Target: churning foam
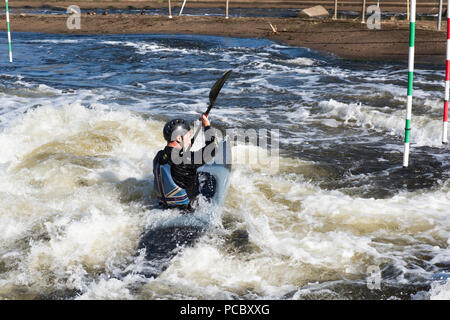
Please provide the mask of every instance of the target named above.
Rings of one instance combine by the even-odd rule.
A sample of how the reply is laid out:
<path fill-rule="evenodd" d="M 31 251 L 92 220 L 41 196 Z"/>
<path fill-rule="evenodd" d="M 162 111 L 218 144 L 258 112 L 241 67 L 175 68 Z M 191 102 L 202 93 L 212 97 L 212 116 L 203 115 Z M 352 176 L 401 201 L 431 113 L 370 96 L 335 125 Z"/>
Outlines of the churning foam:
<path fill-rule="evenodd" d="M 323 122 L 326 126 L 329 122 L 330 118 L 338 120 L 344 125 L 356 125 L 360 127 L 379 131 L 401 137 L 404 136 L 404 111 L 392 110 L 387 107 L 382 110 L 372 107 L 363 105 L 360 103 L 342 103 L 332 99 L 328 101 L 320 101 L 319 106 L 323 111 L 323 115 L 328 121 Z M 442 147 L 441 138 L 441 120 L 432 119 L 428 116 L 423 116 L 415 115 L 413 118 L 413 126 L 411 138 L 413 143 L 418 146 L 425 146 Z M 331 122 L 331 126 L 336 126 L 335 122 Z"/>
<path fill-rule="evenodd" d="M 106 273 L 111 275 L 128 263 L 135 252 L 137 242 L 145 223 L 142 206 L 128 201 L 145 197 L 151 190 L 150 180 L 153 157 L 158 146 L 163 142 L 158 134 L 161 124 L 150 120 L 146 121 L 126 111 L 114 111 L 98 109 L 87 109 L 77 103 L 61 108 L 43 107 L 32 110 L 10 122 L 0 135 L 0 143 L 5 147 L 0 159 L 2 180 L 0 214 L 1 238 L 0 253 L 5 265 L 4 270 L 6 282 L 2 287 L 26 286 L 36 294 L 45 294 L 46 288 L 51 287 L 55 290 L 84 290 L 92 273 Z M 1 296 L 11 296 L 6 292 L 0 289 Z"/>
<path fill-rule="evenodd" d="M 169 52 L 185 54 L 188 53 L 197 53 L 200 51 L 193 49 L 181 49 L 179 48 L 166 46 L 155 42 L 151 42 L 149 43 L 140 41 L 136 42 L 130 41 L 102 41 L 101 43 L 109 45 L 118 45 L 132 48 L 136 49 L 136 53 L 141 54 L 164 52 Z"/>
<path fill-rule="evenodd" d="M 450 300 L 450 279 L 447 279 L 445 283 L 432 285 L 432 287 L 429 293 L 430 295 L 430 300 Z"/>
<path fill-rule="evenodd" d="M 321 189 L 306 178 L 311 171 L 320 170 L 314 163 L 298 159 L 280 158 L 280 169 L 275 173 L 269 166 L 261 164 L 241 164 L 233 169 L 230 187 L 220 222 L 193 247 L 185 249 L 158 278 L 145 280 L 137 273 L 143 262 L 136 257 L 136 246 L 142 231 L 163 225 L 197 223 L 203 216 L 183 217 L 175 212 L 145 209 L 141 202 L 151 191 L 151 173 L 153 156 L 163 143 L 160 133 L 161 122 L 144 120 L 130 112 L 98 108 L 88 109 L 75 102 L 62 108 L 42 107 L 30 111 L 11 122 L 0 135 L 0 142 L 8 147 L 1 155 L 0 255 L 3 262 L 0 295 L 6 297 L 23 297 L 21 289 L 25 287 L 28 295 L 38 297 L 56 291 L 75 290 L 79 299 L 140 298 L 280 298 L 287 295 L 301 298 L 307 285 L 313 282 L 332 282 L 341 279 L 365 279 L 367 265 L 393 265 L 401 271 L 395 280 L 403 283 L 407 274 L 429 277 L 434 263 L 438 263 L 445 254 L 450 236 L 448 210 L 450 191 L 446 184 L 439 189 L 423 193 L 401 193 L 389 199 L 364 199 Z M 436 260 L 427 262 L 428 268 L 409 269 L 406 265 L 423 250 L 432 253 Z M 248 232 L 248 242 L 243 247 L 232 243 L 232 233 L 238 229 Z M 232 148 L 235 156 L 252 151 L 255 147 L 239 145 Z M 445 297 L 446 287 L 434 287 L 430 297 Z M 135 271 L 124 275 L 127 268 Z"/>
<path fill-rule="evenodd" d="M 421 194 L 411 193 L 401 193 L 390 199 L 366 199 L 350 197 L 338 191 L 327 192 L 302 179 L 300 174 L 284 173 L 276 177 L 262 167 L 255 171 L 249 167 L 241 166 L 233 171 L 230 191 L 224 208 L 223 219 L 228 224 L 227 228 L 218 230 L 201 240 L 195 247 L 187 249 L 182 255 L 177 256 L 165 272 L 142 288 L 142 294 L 147 297 L 158 298 L 167 298 L 171 296 L 171 288 L 176 288 L 178 298 L 215 298 L 220 299 L 239 298 L 279 298 L 287 295 L 300 298 L 310 293 L 310 283 L 332 283 L 344 278 L 365 281 L 368 265 L 390 266 L 400 271 L 393 279 L 384 279 L 385 283 L 408 283 L 408 277 L 431 278 L 433 266 L 438 260 L 427 262 L 424 267 L 411 268 L 407 265 L 423 252 L 428 252 L 437 257 L 446 252 L 450 234 L 445 226 L 450 222 L 447 208 L 450 197 L 450 192 L 447 185 L 438 191 Z M 250 243 L 242 247 L 234 247 L 226 243 L 234 230 L 247 230 Z M 286 171 L 293 167 L 314 170 L 314 163 L 284 159 L 282 166 Z M 322 290 L 324 298 L 330 294 L 329 287 Z"/>
<path fill-rule="evenodd" d="M 181 216 L 176 211 L 151 209 L 146 206 L 152 187 L 152 159 L 164 143 L 161 134 L 162 121 L 145 120 L 132 112 L 117 108 L 113 110 L 99 102 L 108 94 L 107 89 L 79 90 L 76 98 L 68 98 L 57 90 L 44 85 L 32 86 L 18 78 L 27 89 L 9 88 L 0 92 L 2 100 L 0 143 L 0 228 L 0 297 L 13 298 L 65 297 L 82 299 L 185 298 L 304 298 L 313 290 L 323 292 L 322 297 L 340 297 L 327 286 L 345 279 L 359 283 L 366 281 L 368 265 L 397 271 L 383 282 L 408 284 L 411 279 L 432 279 L 440 264 L 448 261 L 449 229 L 448 207 L 450 202 L 449 183 L 445 181 L 430 190 L 399 193 L 389 199 L 368 199 L 322 189 L 308 178 L 324 169 L 314 162 L 280 156 L 278 170 L 274 171 L 266 162 L 235 165 L 232 173 L 229 192 L 221 216 L 212 218 L 212 229 L 193 246 L 180 252 L 166 270 L 156 279 L 147 279 L 139 274 L 147 265 L 142 252 L 137 252 L 136 247 L 142 232 L 163 226 L 203 225 L 211 222 L 206 211 L 192 216 Z M 287 94 L 303 96 L 291 106 L 298 113 L 285 121 L 291 124 L 304 120 L 321 122 L 331 127 L 356 126 L 398 136 L 404 135 L 404 113 L 393 107 L 374 109 L 370 104 L 346 103 L 320 96 L 314 86 L 330 86 L 319 81 L 325 74 L 342 80 L 366 74 L 324 65 L 312 68 L 315 59 L 302 58 L 274 61 L 269 53 L 288 47 L 273 47 L 257 53 L 237 47 L 222 53 L 221 60 L 246 65 L 239 72 L 251 74 L 251 78 L 230 79 L 235 85 L 222 90 L 229 95 L 247 93 Z M 437 120 L 413 116 L 413 139 L 416 144 L 440 146 Z M 175 48 L 154 42 L 104 41 L 106 45 L 126 46 L 138 54 L 165 52 L 197 54 L 203 50 Z M 278 106 L 255 109 L 250 114 L 262 123 L 271 123 L 271 116 L 287 113 L 283 102 Z M 218 109 L 217 114 L 223 119 L 247 124 L 249 119 L 241 116 L 249 110 L 244 106 Z M 197 98 L 208 89 L 186 90 L 196 103 L 177 102 L 176 108 L 193 114 L 204 107 Z M 429 298 L 447 298 L 448 282 L 433 282 Z M 267 75 L 294 80 L 306 86 L 298 91 L 268 79 Z M 141 88 L 154 86 L 157 93 L 168 93 L 157 86 L 179 84 L 176 80 L 158 80 L 141 84 Z M 428 109 L 436 109 L 436 103 L 425 91 L 415 90 Z M 402 100 L 400 86 L 388 84 L 383 88 L 396 100 Z M 253 146 L 237 145 L 232 149 L 235 156 L 260 150 Z M 363 95 L 376 85 L 353 87 Z M 82 106 L 88 94 L 95 97 L 89 108 Z M 168 100 L 155 95 L 151 108 Z M 37 105 L 23 113 L 32 96 Z M 399 76 L 383 74 L 383 81 Z M 148 112 L 148 105 L 136 103 Z M 254 75 L 259 66 L 262 73 Z M 310 105 L 303 109 L 304 100 Z M 108 98 L 118 96 L 114 91 Z"/>

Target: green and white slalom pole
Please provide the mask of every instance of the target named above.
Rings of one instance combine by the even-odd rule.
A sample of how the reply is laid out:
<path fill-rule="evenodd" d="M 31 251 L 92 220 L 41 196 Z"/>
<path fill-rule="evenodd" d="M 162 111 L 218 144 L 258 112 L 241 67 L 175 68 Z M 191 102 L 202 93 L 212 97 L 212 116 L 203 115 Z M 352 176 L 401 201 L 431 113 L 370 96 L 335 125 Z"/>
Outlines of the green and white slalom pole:
<path fill-rule="evenodd" d="M 413 79 L 414 65 L 414 53 L 415 31 L 416 5 L 416 0 L 411 0 L 410 7 L 410 37 L 409 46 L 408 69 L 408 78 L 407 101 L 406 119 L 405 130 L 405 141 L 404 150 L 403 167 L 408 167 L 409 161 L 410 142 L 411 128 L 412 104 Z"/>
<path fill-rule="evenodd" d="M 8 0 L 5 0 L 6 9 L 6 13 L 7 29 L 8 35 L 9 53 L 9 59 L 11 63 L 13 62 L 12 57 L 12 49 L 11 40 L 10 27 L 9 10 L 8 4 Z"/>

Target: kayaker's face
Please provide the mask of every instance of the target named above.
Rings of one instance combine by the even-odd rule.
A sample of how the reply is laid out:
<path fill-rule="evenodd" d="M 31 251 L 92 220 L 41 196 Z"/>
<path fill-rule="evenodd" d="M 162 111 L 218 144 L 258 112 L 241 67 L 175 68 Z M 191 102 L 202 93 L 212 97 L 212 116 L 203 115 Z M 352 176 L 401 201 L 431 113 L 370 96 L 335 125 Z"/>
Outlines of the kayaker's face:
<path fill-rule="evenodd" d="M 178 141 L 180 145 L 182 145 L 185 150 L 191 145 L 191 133 L 189 130 L 183 137 L 183 138 L 180 136 L 177 137 L 177 141 Z"/>

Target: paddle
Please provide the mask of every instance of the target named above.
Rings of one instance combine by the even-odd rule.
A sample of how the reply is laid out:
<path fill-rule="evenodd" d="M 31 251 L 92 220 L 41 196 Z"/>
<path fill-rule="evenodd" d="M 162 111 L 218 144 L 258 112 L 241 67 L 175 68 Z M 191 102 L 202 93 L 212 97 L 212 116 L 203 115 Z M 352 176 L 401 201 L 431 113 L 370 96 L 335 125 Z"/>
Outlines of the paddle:
<path fill-rule="evenodd" d="M 207 117 L 209 114 L 211 109 L 215 103 L 216 100 L 224 84 L 230 75 L 232 71 L 233 70 L 227 70 L 229 71 L 225 72 L 219 80 L 218 79 L 212 88 L 211 88 L 209 96 L 209 105 L 207 111 L 204 113 Z"/>
<path fill-rule="evenodd" d="M 206 111 L 206 112 L 202 114 L 208 116 L 211 110 L 214 105 L 217 98 L 224 84 L 230 75 L 232 71 L 233 70 L 229 70 L 223 74 L 221 78 L 217 80 L 213 87 L 211 89 L 209 95 L 209 105 Z M 203 126 L 199 126 L 192 140 L 193 142 L 190 147 L 189 145 L 188 151 L 189 151 L 191 146 L 194 144 L 197 137 L 202 127 Z"/>

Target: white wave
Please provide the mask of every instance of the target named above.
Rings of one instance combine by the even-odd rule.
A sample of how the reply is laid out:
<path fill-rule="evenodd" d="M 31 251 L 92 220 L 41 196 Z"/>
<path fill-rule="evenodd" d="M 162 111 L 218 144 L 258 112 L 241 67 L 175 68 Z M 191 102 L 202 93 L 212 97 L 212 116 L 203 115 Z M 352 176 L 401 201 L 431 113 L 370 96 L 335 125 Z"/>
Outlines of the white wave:
<path fill-rule="evenodd" d="M 279 297 L 295 289 L 294 285 L 274 282 L 269 275 L 271 267 L 273 272 L 277 272 L 280 265 L 275 264 L 271 259 L 252 259 L 245 262 L 236 257 L 225 254 L 215 246 L 202 242 L 194 248 L 189 248 L 181 255 L 177 256 L 167 270 L 157 279 L 146 285 L 143 289 L 144 297 L 147 291 L 158 294 L 153 298 L 168 298 L 160 294 L 165 292 L 159 288 L 169 288 L 176 286 L 178 295 L 183 299 L 197 298 L 202 299 L 232 299 L 240 295 L 247 299 L 255 298 L 262 293 L 267 298 Z"/>
<path fill-rule="evenodd" d="M 450 238 L 450 232 L 444 227 L 449 221 L 447 206 L 450 202 L 450 193 L 447 188 L 441 191 L 421 194 L 402 193 L 390 199 L 361 199 L 344 195 L 338 191 L 326 192 L 300 180 L 278 179 L 269 176 L 259 175 L 252 171 L 252 178 L 248 180 L 248 175 L 239 171 L 234 173 L 232 183 L 236 205 L 244 221 L 252 243 L 258 246 L 275 266 L 284 261 L 285 269 L 282 273 L 289 272 L 291 279 L 323 279 L 332 280 L 365 274 L 368 264 L 380 265 L 389 261 L 405 272 L 414 272 L 410 270 L 406 271 L 403 266 L 411 253 L 406 247 L 415 243 L 409 236 L 439 240 Z M 375 240 L 382 237 L 403 239 L 406 245 L 384 244 Z M 431 245 L 423 245 L 435 256 L 445 253 L 447 249 Z M 292 283 L 286 279 L 279 283 Z M 329 269 L 330 273 L 320 274 Z M 428 274 L 422 269 L 422 275 Z"/>
<path fill-rule="evenodd" d="M 133 296 L 130 291 L 127 287 L 127 283 L 122 280 L 116 279 L 117 278 L 107 279 L 102 278 L 98 281 L 99 282 L 95 281 L 88 286 L 85 293 L 75 299 L 80 300 L 132 300 Z"/>
<path fill-rule="evenodd" d="M 404 128 L 405 116 L 403 111 L 395 111 L 388 108 L 383 109 L 366 106 L 359 103 L 352 103 L 348 104 L 339 102 L 332 99 L 328 101 L 320 101 L 319 106 L 323 111 L 322 116 L 342 121 L 343 125 L 356 125 L 361 127 L 380 131 L 400 137 L 404 135 Z M 411 142 L 418 146 L 427 146 L 442 147 L 441 138 L 441 121 L 424 116 L 413 115 L 412 120 Z"/>
<path fill-rule="evenodd" d="M 317 63 L 317 62 L 315 59 L 302 57 L 297 57 L 299 58 L 289 59 L 284 61 L 284 62 L 296 65 L 305 66 L 311 66 Z"/>
<path fill-rule="evenodd" d="M 49 287 L 81 290 L 80 299 L 133 299 L 137 296 L 128 289 L 138 283 L 147 282 L 137 297 L 162 298 L 178 296 L 182 298 L 279 298 L 312 281 L 333 281 L 348 277 L 364 277 L 368 264 L 392 263 L 403 271 L 397 281 L 405 281 L 402 275 L 411 271 L 403 267 L 411 256 L 415 238 L 427 238 L 431 243 L 423 247 L 437 259 L 446 250 L 434 244 L 450 237 L 447 229 L 450 194 L 447 187 L 421 194 L 403 193 L 388 199 L 363 199 L 347 196 L 339 192 L 322 190 L 308 181 L 307 175 L 318 169 L 314 163 L 281 157 L 279 170 L 274 172 L 269 165 L 258 163 L 236 165 L 231 178 L 231 187 L 224 209 L 224 218 L 215 223 L 213 232 L 175 258 L 172 264 L 156 280 L 118 276 L 128 266 L 139 268 L 133 257 L 141 231 L 164 225 L 202 224 L 203 215 L 184 216 L 172 211 L 146 211 L 140 205 L 120 200 L 151 190 L 151 184 L 145 181 L 151 177 L 152 160 L 155 153 L 164 143 L 160 133 L 161 123 L 140 118 L 127 111 L 113 111 L 103 108 L 86 109 L 76 102 L 63 107 L 42 107 L 27 113 L 13 121 L 0 134 L 0 141 L 13 149 L 2 154 L 0 206 L 1 243 L 0 252 L 2 260 L 19 267 L 6 274 L 2 286 L 9 293 L 10 288 L 22 284 L 38 291 Z M 222 249 L 223 238 L 238 228 L 248 231 L 250 250 L 246 253 L 231 254 Z M 256 147 L 237 145 L 232 152 L 237 156 Z M 392 244 L 377 242 L 382 237 L 393 240 Z M 233 221 L 234 226 L 223 227 L 222 221 Z M 91 280 L 91 274 L 102 274 Z M 25 250 L 16 243 L 25 243 Z"/>
<path fill-rule="evenodd" d="M 84 38 L 86 39 L 51 39 L 33 40 L 29 40 L 26 42 L 37 43 L 42 43 L 61 44 L 72 44 L 79 43 L 85 41 L 91 41 L 94 39 L 88 39 Z"/>
<path fill-rule="evenodd" d="M 432 287 L 429 292 L 430 297 L 428 298 L 431 300 L 450 300 L 450 279 L 447 279 L 444 283 L 440 283 L 434 282 L 432 285 Z"/>
<path fill-rule="evenodd" d="M 415 274 L 427 277 L 430 273 L 420 268 L 416 270 L 405 267 L 410 259 L 414 258 L 414 249 L 417 243 L 422 243 L 422 249 L 436 257 L 444 253 L 448 249 L 434 245 L 450 237 L 450 233 L 445 226 L 449 223 L 447 208 L 450 202 L 450 192 L 446 186 L 442 190 L 425 193 L 402 193 L 390 199 L 366 199 L 348 196 L 336 191 L 325 191 L 306 181 L 300 173 L 307 173 L 315 169 L 313 163 L 290 159 L 282 159 L 280 175 L 273 175 L 269 169 L 258 165 L 234 167 L 231 182 L 231 187 L 224 211 L 224 221 L 235 221 L 232 230 L 240 229 L 248 232 L 250 250 L 231 254 L 222 249 L 223 238 L 229 236 L 230 229 L 214 229 L 214 235 L 203 238 L 195 247 L 187 249 L 177 257 L 161 276 L 147 284 L 142 290 L 143 297 L 166 298 L 174 295 L 168 293 L 168 288 L 177 288 L 177 296 L 182 299 L 200 298 L 231 299 L 238 297 L 276 299 L 282 297 L 314 282 L 330 284 L 341 279 L 365 278 L 368 265 L 380 266 L 390 264 L 402 271 L 395 280 L 399 283 L 407 283 L 406 274 Z M 330 295 L 336 298 L 338 294 L 324 287 L 322 295 Z M 232 149 L 237 154 L 247 151 L 247 147 L 239 146 Z M 419 239 L 428 239 L 426 245 Z M 297 174 L 291 172 L 295 166 Z"/>
<path fill-rule="evenodd" d="M 1 158 L 1 190 L 0 223 L 1 235 L 0 258 L 19 267 L 7 275 L 7 286 L 15 286 L 21 284 L 30 285 L 30 290 L 45 291 L 46 287 L 86 290 L 89 282 L 87 276 L 91 271 L 114 275 L 117 269 L 129 262 L 135 252 L 137 242 L 145 225 L 145 211 L 141 205 L 121 201 L 131 197 L 146 197 L 151 190 L 151 183 L 147 182 L 151 174 L 153 156 L 163 140 L 151 132 L 159 132 L 160 124 L 149 120 L 145 121 L 126 111 L 111 111 L 100 108 L 87 109 L 76 103 L 61 108 L 43 107 L 28 112 L 8 123 L 8 127 L 0 133 L 0 141 L 6 148 Z M 20 250 L 18 255 L 4 255 L 12 250 Z M 16 247 L 24 241 L 23 248 Z"/>
<path fill-rule="evenodd" d="M 195 49 L 175 48 L 162 45 L 155 42 L 151 42 L 149 43 L 140 41 L 136 42 L 128 41 L 101 41 L 100 43 L 111 45 L 118 45 L 122 46 L 129 47 L 136 49 L 136 53 L 143 55 L 148 53 L 163 52 L 171 52 L 184 54 L 191 53 L 189 54 L 195 53 L 200 51 Z"/>

